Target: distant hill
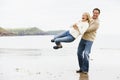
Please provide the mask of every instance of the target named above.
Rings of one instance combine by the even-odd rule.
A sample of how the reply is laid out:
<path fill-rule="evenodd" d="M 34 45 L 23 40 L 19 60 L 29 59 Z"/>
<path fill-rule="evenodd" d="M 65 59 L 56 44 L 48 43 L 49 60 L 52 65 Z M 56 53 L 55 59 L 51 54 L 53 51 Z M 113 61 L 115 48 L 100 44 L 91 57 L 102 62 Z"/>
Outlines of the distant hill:
<path fill-rule="evenodd" d="M 55 35 L 63 31 L 64 30 L 60 30 L 56 31 L 57 30 L 53 31 L 44 31 L 36 27 L 31 27 L 29 28 L 18 28 L 14 29 L 16 28 L 12 29 L 7 29 L 7 30 L 17 36 L 21 36 L 30 35 Z"/>
<path fill-rule="evenodd" d="M 19 28 L 13 29 L 9 29 L 7 30 L 13 33 L 18 36 L 31 35 L 46 35 L 47 33 L 43 31 L 36 27 L 33 27 L 29 28 Z"/>
<path fill-rule="evenodd" d="M 54 31 L 48 31 L 46 32 L 50 35 L 55 35 L 64 31 L 65 30 L 56 30 Z"/>
<path fill-rule="evenodd" d="M 19 36 L 32 35 L 55 35 L 64 31 L 65 30 L 58 30 L 48 31 L 44 31 L 36 27 L 24 28 L 19 28 L 9 29 L 5 29 L 1 27 L 0 28 L 0 36 Z"/>
<path fill-rule="evenodd" d="M 15 35 L 13 33 L 8 31 L 5 29 L 1 27 L 0 28 L 0 36 L 8 36 Z"/>

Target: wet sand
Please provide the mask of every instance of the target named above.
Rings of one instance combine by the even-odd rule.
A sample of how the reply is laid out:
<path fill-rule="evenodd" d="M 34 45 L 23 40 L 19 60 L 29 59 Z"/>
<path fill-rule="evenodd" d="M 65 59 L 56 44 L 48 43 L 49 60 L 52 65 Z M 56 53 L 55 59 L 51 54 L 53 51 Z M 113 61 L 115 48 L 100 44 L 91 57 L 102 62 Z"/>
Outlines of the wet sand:
<path fill-rule="evenodd" d="M 63 49 L 58 50 L 46 49 L 0 49 L 0 80 L 120 80 L 120 50 L 118 49 L 94 49 L 90 55 L 90 70 L 88 74 L 79 74 L 74 71 L 79 70 L 78 65 L 76 51 L 75 49 L 73 50 L 63 48 Z"/>

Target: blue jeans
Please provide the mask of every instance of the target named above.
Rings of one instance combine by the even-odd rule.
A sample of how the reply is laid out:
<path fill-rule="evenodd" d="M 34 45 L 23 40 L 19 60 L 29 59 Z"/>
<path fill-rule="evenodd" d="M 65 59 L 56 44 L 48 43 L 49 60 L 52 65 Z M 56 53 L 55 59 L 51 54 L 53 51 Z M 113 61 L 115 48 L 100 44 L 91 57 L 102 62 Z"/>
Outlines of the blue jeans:
<path fill-rule="evenodd" d="M 91 41 L 86 40 L 82 39 L 81 40 L 79 44 L 77 53 L 78 57 L 79 66 L 81 71 L 83 71 L 88 72 L 89 70 L 89 55 L 91 51 L 91 49 L 93 42 Z"/>
<path fill-rule="evenodd" d="M 67 31 L 63 32 L 59 34 L 54 37 L 54 42 L 55 40 L 56 45 L 58 45 L 62 42 L 71 42 L 75 40 L 75 38 L 68 32 L 70 31 Z"/>

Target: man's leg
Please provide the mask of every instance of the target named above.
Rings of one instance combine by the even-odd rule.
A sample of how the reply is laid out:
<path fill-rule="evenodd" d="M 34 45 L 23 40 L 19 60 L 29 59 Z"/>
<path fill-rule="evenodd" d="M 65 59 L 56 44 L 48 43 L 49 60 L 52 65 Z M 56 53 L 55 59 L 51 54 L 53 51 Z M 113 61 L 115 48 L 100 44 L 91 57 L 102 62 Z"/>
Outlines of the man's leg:
<path fill-rule="evenodd" d="M 86 39 L 85 46 L 85 47 L 83 55 L 83 63 L 82 68 L 83 72 L 88 72 L 89 70 L 89 56 L 93 42 L 91 41 L 87 41 Z"/>
<path fill-rule="evenodd" d="M 78 61 L 80 69 L 80 71 L 82 71 L 83 59 L 83 52 L 85 48 L 85 44 L 83 43 L 85 43 L 83 39 L 82 38 L 79 44 L 77 53 L 78 57 Z M 79 71 L 78 70 L 78 72 L 79 72 Z"/>

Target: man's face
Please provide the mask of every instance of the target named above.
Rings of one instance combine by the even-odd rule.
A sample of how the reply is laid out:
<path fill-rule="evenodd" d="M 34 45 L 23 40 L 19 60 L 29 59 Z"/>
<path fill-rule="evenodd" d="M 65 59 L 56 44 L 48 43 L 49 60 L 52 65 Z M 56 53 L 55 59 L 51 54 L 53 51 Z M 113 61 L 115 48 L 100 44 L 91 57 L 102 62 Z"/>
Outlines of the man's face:
<path fill-rule="evenodd" d="M 94 10 L 93 13 L 93 19 L 97 19 L 98 18 L 100 13 L 99 12 L 98 10 Z"/>

